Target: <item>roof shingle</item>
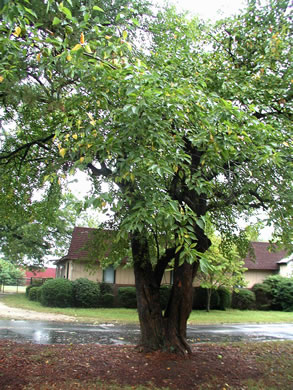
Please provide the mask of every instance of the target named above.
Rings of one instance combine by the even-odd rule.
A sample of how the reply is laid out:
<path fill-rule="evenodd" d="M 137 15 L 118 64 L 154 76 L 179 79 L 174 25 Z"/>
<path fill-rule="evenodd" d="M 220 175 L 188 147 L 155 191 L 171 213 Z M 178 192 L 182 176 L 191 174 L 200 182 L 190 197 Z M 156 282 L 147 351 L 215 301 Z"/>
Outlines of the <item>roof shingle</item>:
<path fill-rule="evenodd" d="M 253 249 L 255 254 L 255 258 L 248 255 L 244 260 L 245 264 L 243 265 L 250 270 L 279 270 L 278 262 L 282 259 L 288 255 L 285 250 L 274 252 L 270 252 L 268 249 L 270 244 L 266 242 L 252 242 L 251 245 Z"/>

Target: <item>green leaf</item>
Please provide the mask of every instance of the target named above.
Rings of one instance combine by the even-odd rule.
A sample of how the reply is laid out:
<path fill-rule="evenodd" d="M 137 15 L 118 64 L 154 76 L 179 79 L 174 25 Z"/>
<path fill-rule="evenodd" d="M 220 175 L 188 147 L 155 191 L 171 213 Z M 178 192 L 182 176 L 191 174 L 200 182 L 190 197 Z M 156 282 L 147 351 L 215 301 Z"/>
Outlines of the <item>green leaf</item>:
<path fill-rule="evenodd" d="M 105 11 L 101 8 L 97 6 L 95 6 L 94 5 L 93 10 L 101 12 L 103 12 Z"/>
<path fill-rule="evenodd" d="M 36 18 L 38 17 L 34 11 L 26 7 L 23 8 L 27 11 L 25 12 L 27 12 Z"/>
<path fill-rule="evenodd" d="M 203 220 L 199 218 L 197 220 L 196 218 L 196 223 L 200 228 L 204 230 L 205 228 L 205 224 Z"/>
<path fill-rule="evenodd" d="M 54 18 L 52 24 L 55 25 L 57 25 L 61 23 L 61 20 L 59 18 L 55 17 Z"/>
<path fill-rule="evenodd" d="M 72 20 L 72 14 L 70 10 L 71 9 L 66 8 L 68 7 L 63 6 L 59 6 L 60 11 L 64 13 L 68 19 Z"/>

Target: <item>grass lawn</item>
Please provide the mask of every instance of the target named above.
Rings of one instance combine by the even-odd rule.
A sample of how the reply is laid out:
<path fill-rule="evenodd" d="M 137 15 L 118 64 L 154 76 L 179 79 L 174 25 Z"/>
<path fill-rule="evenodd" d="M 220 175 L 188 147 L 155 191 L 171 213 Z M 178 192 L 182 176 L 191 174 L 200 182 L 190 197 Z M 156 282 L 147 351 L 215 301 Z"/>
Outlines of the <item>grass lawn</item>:
<path fill-rule="evenodd" d="M 29 301 L 24 294 L 11 294 L 0 297 L 2 301 L 9 306 L 19 308 L 30 310 L 34 310 L 38 312 L 53 313 L 57 313 L 75 317 L 79 322 L 95 322 L 99 323 L 104 322 L 138 323 L 137 311 L 135 309 L 117 308 L 103 308 L 93 309 L 71 308 L 50 308 L 41 306 L 40 302 Z M 222 311 L 214 310 L 208 313 L 204 311 L 193 311 L 190 316 L 189 320 L 189 324 L 204 324 L 237 323 L 293 323 L 293 312 L 262 311 L 244 311 L 229 309 L 231 310 Z"/>
<path fill-rule="evenodd" d="M 3 289 L 5 294 L 6 293 L 25 293 L 26 289 L 26 286 L 4 286 L 4 289 L 2 285 L 0 291 L 1 292 L 3 292 Z"/>

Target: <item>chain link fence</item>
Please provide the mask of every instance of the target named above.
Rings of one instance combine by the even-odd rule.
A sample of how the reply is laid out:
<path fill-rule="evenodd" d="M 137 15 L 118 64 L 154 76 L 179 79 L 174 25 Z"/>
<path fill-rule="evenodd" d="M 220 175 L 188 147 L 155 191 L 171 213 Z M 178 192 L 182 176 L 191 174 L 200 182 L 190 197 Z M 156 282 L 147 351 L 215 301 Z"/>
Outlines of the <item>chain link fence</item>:
<path fill-rule="evenodd" d="M 23 277 L 25 278 L 5 279 L 6 278 L 0 279 L 0 292 L 3 293 L 24 293 L 26 289 L 26 287 L 32 284 L 42 285 L 46 280 L 50 279 L 52 278 L 43 278 L 33 277 L 27 278 Z"/>

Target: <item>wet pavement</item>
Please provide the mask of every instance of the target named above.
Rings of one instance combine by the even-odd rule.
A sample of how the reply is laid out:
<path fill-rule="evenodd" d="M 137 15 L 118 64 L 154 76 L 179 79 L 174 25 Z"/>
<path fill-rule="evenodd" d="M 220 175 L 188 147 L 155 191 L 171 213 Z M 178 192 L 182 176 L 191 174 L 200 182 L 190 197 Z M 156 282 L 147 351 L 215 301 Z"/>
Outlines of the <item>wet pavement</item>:
<path fill-rule="evenodd" d="M 76 323 L 66 323 L 42 321 L 6 320 L 0 320 L 0 339 L 7 339 L 19 342 L 31 342 L 37 344 L 87 344 L 91 343 L 98 344 L 138 344 L 140 332 L 138 325 L 98 324 L 99 325 Z M 190 343 L 215 342 L 257 341 L 276 340 L 293 340 L 293 323 L 291 324 L 236 324 L 209 326 L 211 325 L 188 326 L 187 331 L 187 338 Z"/>

